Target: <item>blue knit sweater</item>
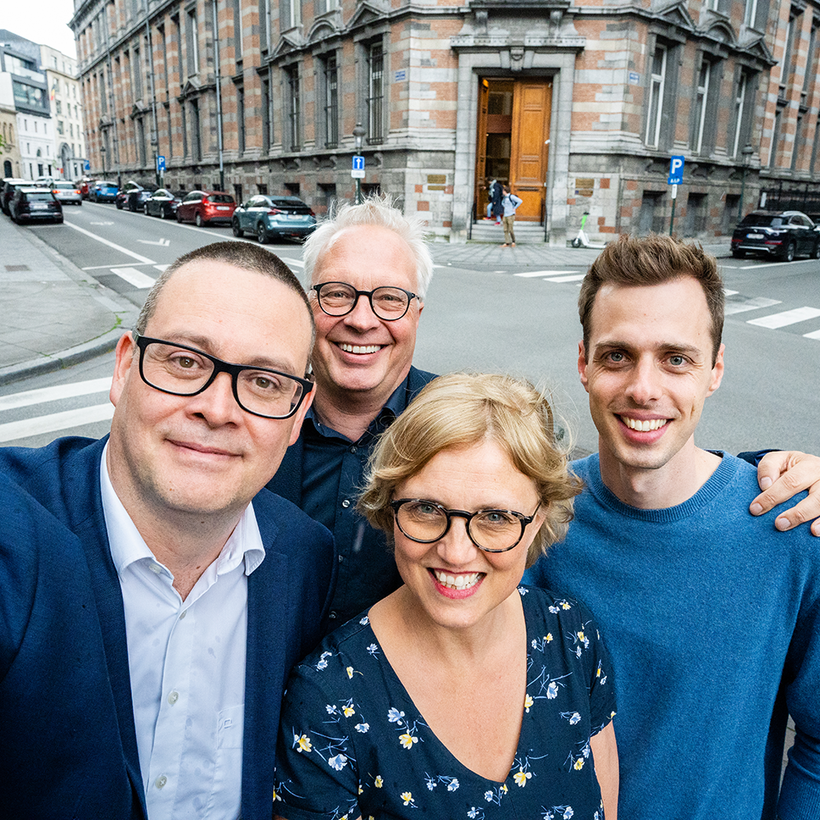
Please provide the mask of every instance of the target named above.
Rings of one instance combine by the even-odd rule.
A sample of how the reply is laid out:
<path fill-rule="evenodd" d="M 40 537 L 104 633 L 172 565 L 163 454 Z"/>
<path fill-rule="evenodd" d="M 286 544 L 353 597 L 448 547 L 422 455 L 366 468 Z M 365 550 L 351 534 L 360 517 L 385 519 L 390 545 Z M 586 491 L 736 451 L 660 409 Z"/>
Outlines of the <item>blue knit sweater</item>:
<path fill-rule="evenodd" d="M 589 487 L 576 501 L 576 516 L 566 541 L 553 547 L 528 573 L 527 581 L 580 599 L 593 610 L 612 658 L 619 711 L 615 722 L 621 765 L 620 815 L 629 820 L 753 820 L 780 817 L 784 820 L 820 819 L 820 540 L 812 537 L 805 526 L 779 534 L 772 525 L 778 510 L 757 519 L 748 514 L 748 505 L 758 491 L 755 469 L 723 452 L 721 465 L 697 494 L 683 504 L 669 509 L 640 510 L 623 504 L 602 484 L 597 454 L 573 465 Z M 777 804 L 787 712 L 794 718 L 798 733 Z"/>

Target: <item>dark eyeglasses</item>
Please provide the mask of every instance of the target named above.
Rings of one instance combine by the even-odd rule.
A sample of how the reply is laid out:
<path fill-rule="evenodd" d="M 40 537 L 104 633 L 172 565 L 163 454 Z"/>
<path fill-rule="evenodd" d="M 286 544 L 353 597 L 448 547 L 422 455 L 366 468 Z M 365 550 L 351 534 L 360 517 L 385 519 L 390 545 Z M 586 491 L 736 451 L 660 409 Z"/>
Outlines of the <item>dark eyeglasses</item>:
<path fill-rule="evenodd" d="M 225 372 L 231 375 L 233 395 L 239 406 L 248 413 L 265 418 L 282 419 L 292 416 L 299 408 L 304 398 L 314 388 L 311 381 L 268 368 L 226 362 L 192 347 L 163 340 L 137 335 L 136 343 L 140 351 L 139 372 L 144 382 L 155 389 L 172 395 L 191 396 L 200 394 L 212 384 L 218 374 Z"/>
<path fill-rule="evenodd" d="M 395 321 L 403 317 L 407 312 L 412 299 L 417 298 L 417 294 L 398 287 L 382 286 L 370 291 L 359 290 L 344 282 L 327 282 L 312 286 L 311 290 L 316 291 L 320 309 L 328 315 L 337 317 L 346 315 L 353 311 L 360 297 L 364 296 L 368 297 L 373 313 L 379 318 L 385 321 Z"/>
<path fill-rule="evenodd" d="M 519 544 L 526 528 L 533 520 L 540 506 L 540 502 L 533 514 L 528 516 L 516 511 L 497 509 L 480 510 L 472 513 L 462 510 L 448 509 L 433 501 L 414 498 L 405 498 L 390 501 L 399 530 L 408 538 L 419 543 L 433 543 L 443 538 L 450 529 L 452 516 L 465 518 L 467 535 L 475 546 L 485 552 L 496 553 L 509 551 Z"/>

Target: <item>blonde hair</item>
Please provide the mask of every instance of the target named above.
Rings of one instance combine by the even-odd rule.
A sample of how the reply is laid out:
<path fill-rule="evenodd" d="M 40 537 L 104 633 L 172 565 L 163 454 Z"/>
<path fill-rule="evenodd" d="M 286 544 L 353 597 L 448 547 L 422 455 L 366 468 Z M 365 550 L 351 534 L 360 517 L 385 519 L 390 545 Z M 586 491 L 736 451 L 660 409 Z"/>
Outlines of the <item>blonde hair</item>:
<path fill-rule="evenodd" d="M 528 550 L 527 563 L 528 568 L 553 543 L 562 539 L 573 516 L 573 497 L 582 490 L 582 482 L 568 470 L 568 454 L 556 441 L 553 412 L 546 395 L 527 381 L 504 375 L 453 373 L 436 379 L 427 385 L 380 439 L 369 462 L 366 486 L 357 506 L 372 526 L 385 532 L 392 541 L 394 518 L 390 503 L 397 485 L 420 471 L 438 453 L 444 450 L 470 446 L 488 439 L 498 444 L 509 456 L 515 468 L 533 481 L 546 517 Z"/>

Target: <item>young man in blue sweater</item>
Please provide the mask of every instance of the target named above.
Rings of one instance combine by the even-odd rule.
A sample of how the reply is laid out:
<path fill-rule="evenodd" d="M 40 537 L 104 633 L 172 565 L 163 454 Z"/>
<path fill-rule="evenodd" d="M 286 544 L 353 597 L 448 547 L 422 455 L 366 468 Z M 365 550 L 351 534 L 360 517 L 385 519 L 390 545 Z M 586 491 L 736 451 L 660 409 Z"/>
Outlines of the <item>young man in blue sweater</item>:
<path fill-rule="evenodd" d="M 723 375 L 723 290 L 715 261 L 701 250 L 662 236 L 645 239 L 625 238 L 604 250 L 585 278 L 578 303 L 583 330 L 578 366 L 599 435 L 599 453 L 575 464 L 588 489 L 577 499 L 576 516 L 565 542 L 555 546 L 530 570 L 530 581 L 582 599 L 596 615 L 613 659 L 618 705 L 616 725 L 621 766 L 620 815 L 631 820 L 723 819 L 804 820 L 820 818 L 820 544 L 804 526 L 780 533 L 772 526 L 778 510 L 756 518 L 749 515 L 748 500 L 756 491 L 755 469 L 731 455 L 696 448 L 694 435 L 706 398 L 718 389 Z M 781 789 L 780 778 L 787 715 L 796 723 L 796 738 Z"/>

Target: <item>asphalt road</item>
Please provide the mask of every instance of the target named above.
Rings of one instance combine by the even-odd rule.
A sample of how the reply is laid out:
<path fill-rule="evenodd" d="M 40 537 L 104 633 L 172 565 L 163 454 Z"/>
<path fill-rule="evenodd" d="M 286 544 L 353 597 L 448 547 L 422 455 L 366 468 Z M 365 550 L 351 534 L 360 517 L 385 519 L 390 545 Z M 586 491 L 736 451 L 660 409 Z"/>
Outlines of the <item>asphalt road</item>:
<path fill-rule="evenodd" d="M 576 307 L 578 280 L 592 257 L 544 247 L 537 262 L 521 263 L 521 256 L 490 256 L 479 246 L 434 245 L 435 272 L 421 320 L 415 362 L 419 366 L 439 373 L 459 369 L 507 371 L 547 384 L 553 389 L 557 408 L 580 450 L 596 450 L 597 436 L 587 413 L 586 397 L 576 374 L 578 327 Z M 726 372 L 721 388 L 708 400 L 696 439 L 701 446 L 737 451 L 767 447 L 794 448 L 820 453 L 820 262 L 805 260 L 790 263 L 721 259 L 728 296 L 725 330 Z M 66 225 L 33 228 L 49 245 L 113 289 L 140 305 L 152 280 L 177 256 L 209 242 L 232 238 L 230 227 L 199 228 L 116 210 L 112 205 L 85 204 L 82 208 L 66 209 Z M 72 433 L 97 436 L 108 430 L 106 419 L 87 423 L 83 413 L 108 403 L 102 379 L 110 375 L 112 359 L 109 355 L 77 367 L 0 388 L 0 444 L 40 445 L 56 436 Z M 269 247 L 300 272 L 301 246 L 285 242 Z M 26 391 L 53 387 L 52 393 L 26 395 Z M 95 391 L 66 398 L 69 385 L 72 393 L 84 389 Z"/>

